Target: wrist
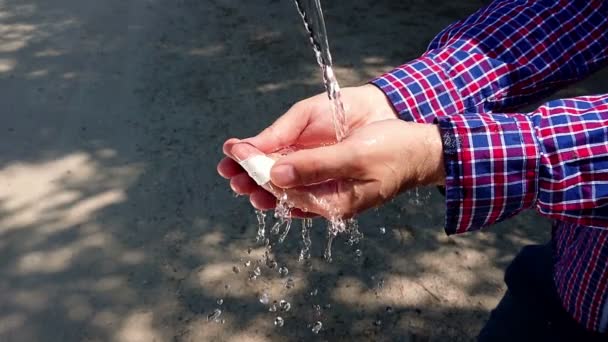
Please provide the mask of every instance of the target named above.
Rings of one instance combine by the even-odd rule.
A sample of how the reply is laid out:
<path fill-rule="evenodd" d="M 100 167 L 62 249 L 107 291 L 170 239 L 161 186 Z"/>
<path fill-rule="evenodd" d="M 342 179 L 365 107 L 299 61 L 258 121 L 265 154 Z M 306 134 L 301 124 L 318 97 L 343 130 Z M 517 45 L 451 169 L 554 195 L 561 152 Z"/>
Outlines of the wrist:
<path fill-rule="evenodd" d="M 359 87 L 366 93 L 374 112 L 374 117 L 382 118 L 387 119 L 399 119 L 398 114 L 389 98 L 387 96 L 382 89 L 373 84 L 366 84 Z"/>
<path fill-rule="evenodd" d="M 423 176 L 421 180 L 421 185 L 444 185 L 446 176 L 445 172 L 444 161 L 443 146 L 441 132 L 438 126 L 433 124 L 424 124 L 425 133 L 424 136 L 425 137 L 424 141 L 425 147 L 423 150 L 428 152 L 423 156 Z"/>

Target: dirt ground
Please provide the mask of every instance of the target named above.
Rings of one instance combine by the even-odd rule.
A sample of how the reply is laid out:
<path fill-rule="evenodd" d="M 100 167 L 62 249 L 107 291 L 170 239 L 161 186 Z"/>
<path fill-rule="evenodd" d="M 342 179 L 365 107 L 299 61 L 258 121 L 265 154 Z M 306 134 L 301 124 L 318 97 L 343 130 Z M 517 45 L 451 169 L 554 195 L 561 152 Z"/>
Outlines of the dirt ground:
<path fill-rule="evenodd" d="M 321 261 L 325 223 L 315 221 L 311 265 L 298 263 L 299 221 L 285 243 L 273 249 L 277 262 L 288 267 L 295 286 L 288 290 L 277 270 L 261 266 L 262 275 L 255 281 L 247 280 L 263 250 L 253 242 L 257 220 L 246 199 L 233 197 L 226 182 L 215 174 L 215 164 L 221 157 L 221 143 L 228 137 L 253 135 L 299 99 L 321 92 L 320 76 L 292 1 L 265 0 L 240 1 L 232 0 L 0 0 L 0 341 L 383 341 L 472 340 L 504 292 L 502 273 L 520 247 L 549 240 L 549 222 L 530 212 L 484 232 L 449 238 L 442 232 L 443 200 L 432 188 L 405 194 L 380 210 L 363 215 L 360 220 L 365 238 L 358 247 L 347 246 L 340 237 L 334 244 L 334 263 Z M 438 30 L 481 7 L 482 1 L 406 0 L 325 1 L 329 35 L 339 78 L 344 86 L 361 84 L 378 74 L 419 55 Z M 606 91 L 605 72 L 558 94 L 564 96 Z M 290 312 L 273 313 L 257 299 L 262 292 L 270 294 L 270 301 L 285 299 L 292 303 Z M 218 322 L 206 320 L 216 307 L 224 311 Z M 318 336 L 311 332 L 310 325 L 318 320 L 324 324 Z M 286 325 L 276 328 L 273 322 L 280 313 Z"/>

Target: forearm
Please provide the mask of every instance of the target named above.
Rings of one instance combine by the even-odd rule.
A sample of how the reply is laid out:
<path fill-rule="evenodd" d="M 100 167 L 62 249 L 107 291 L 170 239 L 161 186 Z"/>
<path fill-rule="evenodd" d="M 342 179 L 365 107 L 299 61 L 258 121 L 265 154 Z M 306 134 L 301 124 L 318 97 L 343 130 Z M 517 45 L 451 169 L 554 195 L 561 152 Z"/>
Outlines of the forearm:
<path fill-rule="evenodd" d="M 375 79 L 373 83 L 385 92 L 401 118 L 410 121 L 429 123 L 440 117 L 465 113 L 492 112 L 521 105 L 547 94 L 564 85 L 582 78 L 595 71 L 605 64 L 608 58 L 608 1 L 518 1 L 498 0 L 467 18 L 448 27 L 436 37 L 425 54 L 419 58 Z"/>
<path fill-rule="evenodd" d="M 446 204 L 447 208 L 446 229 L 447 233 L 458 233 L 479 229 L 512 216 L 525 209 L 536 207 L 540 213 L 550 218 L 582 225 L 603 228 L 608 227 L 608 95 L 549 102 L 532 113 L 484 114 L 464 114 L 438 119 L 444 143 L 444 153 L 446 176 Z"/>

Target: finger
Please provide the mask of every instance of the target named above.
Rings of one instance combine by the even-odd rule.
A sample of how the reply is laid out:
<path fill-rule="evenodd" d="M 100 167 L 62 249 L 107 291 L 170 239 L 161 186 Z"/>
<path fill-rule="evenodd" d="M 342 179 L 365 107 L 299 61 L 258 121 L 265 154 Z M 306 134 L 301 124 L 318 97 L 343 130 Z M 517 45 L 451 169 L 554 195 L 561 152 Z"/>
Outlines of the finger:
<path fill-rule="evenodd" d="M 265 153 L 271 153 L 281 149 L 295 144 L 299 136 L 308 124 L 310 115 L 310 104 L 311 99 L 294 105 L 282 116 L 256 136 L 243 140 L 252 144 Z"/>
<path fill-rule="evenodd" d="M 243 141 L 232 145 L 230 153 L 235 161 L 241 162 L 246 160 L 254 156 L 259 155 L 264 155 L 264 153 L 260 151 L 257 147 L 255 147 L 250 143 Z"/>
<path fill-rule="evenodd" d="M 231 150 L 234 144 L 238 143 L 242 141 L 236 138 L 231 138 L 226 141 L 223 146 L 223 153 L 228 156 L 231 157 L 233 157 L 231 153 Z"/>
<path fill-rule="evenodd" d="M 250 201 L 253 206 L 257 209 L 262 210 L 268 210 L 276 208 L 276 197 L 275 197 L 267 191 L 260 188 L 250 194 Z"/>
<path fill-rule="evenodd" d="M 236 162 L 230 158 L 224 158 L 217 164 L 217 170 L 220 175 L 225 178 L 229 179 L 237 175 L 245 172 L 241 166 Z"/>
<path fill-rule="evenodd" d="M 290 154 L 278 160 L 271 170 L 271 178 L 273 183 L 278 186 L 284 188 L 290 188 L 320 183 L 333 179 L 348 179 L 355 178 L 360 174 L 358 164 L 362 163 L 356 160 L 355 153 L 356 146 L 352 146 L 347 142 L 343 142 L 334 145 L 298 151 Z"/>
<path fill-rule="evenodd" d="M 230 179 L 230 186 L 233 191 L 238 194 L 243 195 L 247 195 L 252 193 L 262 188 L 260 188 L 246 173 L 242 173 L 235 176 Z"/>

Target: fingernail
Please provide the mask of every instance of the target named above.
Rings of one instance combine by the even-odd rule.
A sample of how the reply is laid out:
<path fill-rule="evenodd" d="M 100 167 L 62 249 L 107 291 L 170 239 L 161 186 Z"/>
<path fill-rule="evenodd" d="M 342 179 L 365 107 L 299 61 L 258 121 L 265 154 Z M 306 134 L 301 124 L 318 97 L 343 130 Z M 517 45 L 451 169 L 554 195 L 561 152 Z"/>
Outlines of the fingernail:
<path fill-rule="evenodd" d="M 295 168 L 291 165 L 276 165 L 271 171 L 271 175 L 272 183 L 280 187 L 288 187 L 292 185 L 296 180 L 296 175 Z"/>

